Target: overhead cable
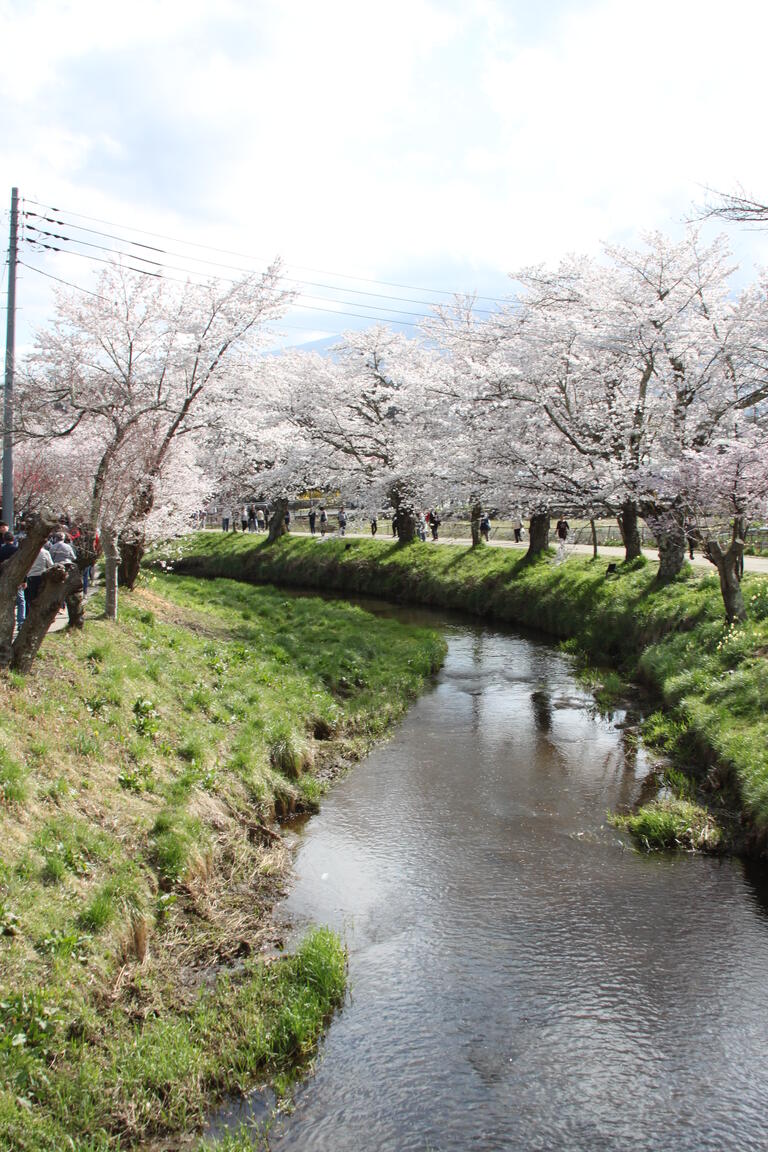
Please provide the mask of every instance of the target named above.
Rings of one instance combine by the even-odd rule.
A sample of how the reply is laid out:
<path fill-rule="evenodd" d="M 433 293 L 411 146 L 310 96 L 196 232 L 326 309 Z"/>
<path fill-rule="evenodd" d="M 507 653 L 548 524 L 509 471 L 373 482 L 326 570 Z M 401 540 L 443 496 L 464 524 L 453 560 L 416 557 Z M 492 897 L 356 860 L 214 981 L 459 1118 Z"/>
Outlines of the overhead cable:
<path fill-rule="evenodd" d="M 296 298 L 301 300 L 300 304 L 293 303 L 289 306 L 304 310 L 317 311 L 359 319 L 368 319 L 384 323 L 394 323 L 417 327 L 420 320 L 426 319 L 425 315 L 393 309 L 381 309 L 385 311 L 400 313 L 404 316 L 418 316 L 418 320 L 409 320 L 371 315 L 366 313 L 352 313 L 336 308 L 326 308 L 304 303 L 301 295 Z M 28 238 L 25 242 L 35 249 L 42 249 L 111 266 L 115 262 L 92 254 L 79 252 Z M 151 271 L 129 265 L 124 265 L 128 270 L 157 279 L 165 279 L 173 283 L 185 284 L 189 282 L 176 277 L 165 276 L 159 271 Z M 338 303 L 356 307 L 364 306 L 348 301 L 338 301 Z M 328 299 L 324 297 L 308 296 L 303 299 Z M 221 277 L 234 285 L 237 280 Z M 127 253 L 115 253 L 132 258 Z M 337 303 L 330 299 L 328 303 Z"/>
<path fill-rule="evenodd" d="M 147 245 L 123 236 L 85 227 L 64 219 L 26 211 L 23 216 L 37 219 L 50 224 L 110 239 L 129 246 L 142 248 L 160 255 L 167 256 L 250 275 L 254 274 L 254 269 L 167 250 L 153 245 Z M 282 274 L 279 279 L 295 284 L 324 289 L 334 292 L 350 291 L 357 295 L 363 295 L 378 300 L 388 300 L 413 303 L 423 306 L 434 302 L 351 288 L 346 288 L 322 282 L 310 281 Z M 47 231 L 29 223 L 27 228 L 45 235 L 85 246 L 101 247 L 109 252 L 116 249 L 95 244 L 77 237 Z M 488 315 L 494 314 L 493 310 L 473 307 L 473 311 Z M 131 253 L 130 257 L 144 261 L 149 258 Z M 172 265 L 166 265 L 184 271 L 188 271 Z"/>
<path fill-rule="evenodd" d="M 136 227 L 59 208 L 31 199 L 25 199 L 24 203 L 30 203 L 54 213 L 75 217 L 133 232 L 213 252 L 269 264 L 271 261 L 267 257 L 250 255 L 234 250 L 217 247 Z M 468 295 L 468 293 L 438 288 L 427 288 L 415 285 L 387 281 L 295 264 L 288 266 L 318 274 L 365 283 L 451 297 Z M 504 298 L 477 294 L 472 298 L 496 304 L 503 302 Z"/>

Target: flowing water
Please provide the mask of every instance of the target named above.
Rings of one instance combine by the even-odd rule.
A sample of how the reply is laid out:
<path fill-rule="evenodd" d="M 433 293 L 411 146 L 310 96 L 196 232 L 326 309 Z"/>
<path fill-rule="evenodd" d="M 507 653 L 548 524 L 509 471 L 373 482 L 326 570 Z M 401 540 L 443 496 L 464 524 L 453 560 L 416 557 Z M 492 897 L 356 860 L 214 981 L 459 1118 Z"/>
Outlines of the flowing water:
<path fill-rule="evenodd" d="M 393 738 L 337 785 L 299 835 L 294 888 L 282 911 L 293 924 L 326 923 L 341 931 L 349 947 L 350 998 L 330 1027 L 314 1073 L 296 1092 L 295 1109 L 272 1127 L 268 1144 L 278 1152 L 404 1152 L 408 1150 L 712 1150 L 768 1149 L 768 931 L 762 882 L 748 879 L 739 863 L 708 858 L 636 854 L 605 821 L 606 810 L 629 806 L 642 794 L 649 766 L 621 725 L 623 714 L 603 719 L 561 655 L 541 642 L 472 625 L 448 625 L 449 658 L 433 687 L 415 703 Z"/>

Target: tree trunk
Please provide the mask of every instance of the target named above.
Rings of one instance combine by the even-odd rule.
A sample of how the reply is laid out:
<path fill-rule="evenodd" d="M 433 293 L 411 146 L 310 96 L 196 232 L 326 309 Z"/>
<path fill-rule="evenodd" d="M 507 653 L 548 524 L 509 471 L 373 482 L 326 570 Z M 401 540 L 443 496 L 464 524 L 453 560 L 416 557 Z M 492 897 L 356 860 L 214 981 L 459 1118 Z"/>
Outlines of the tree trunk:
<path fill-rule="evenodd" d="M 397 531 L 398 539 L 401 544 L 411 543 L 416 539 L 417 533 L 417 520 L 415 512 L 412 506 L 401 503 L 397 510 Z"/>
<path fill-rule="evenodd" d="M 32 602 L 29 613 L 13 644 L 11 664 L 11 669 L 24 673 L 29 670 L 44 638 L 57 615 L 62 603 L 79 589 L 82 594 L 82 577 L 78 566 L 55 565 L 44 574 L 38 594 Z"/>
<path fill-rule="evenodd" d="M 474 548 L 481 545 L 483 542 L 480 528 L 480 524 L 482 517 L 482 505 L 479 503 L 473 503 L 471 510 L 471 518 L 470 522 L 472 546 Z"/>
<path fill-rule="evenodd" d="M 118 614 L 118 568 L 120 560 L 117 530 L 109 528 L 104 531 L 102 542 L 105 566 L 105 592 L 106 596 L 105 615 L 108 620 L 116 621 Z"/>
<path fill-rule="evenodd" d="M 85 599 L 83 590 L 82 573 L 81 575 L 79 587 L 66 597 L 66 605 L 68 616 L 68 627 L 73 628 L 82 629 L 84 625 Z"/>
<path fill-rule="evenodd" d="M 118 569 L 118 582 L 120 586 L 132 591 L 139 574 L 141 562 L 145 551 L 145 539 L 143 535 L 132 532 L 130 537 L 122 533 L 118 541 L 120 558 Z"/>
<path fill-rule="evenodd" d="M 634 501 L 626 501 L 622 506 L 621 512 L 617 519 L 625 549 L 625 563 L 642 556 L 641 539 L 638 522 L 638 510 Z"/>
<path fill-rule="evenodd" d="M 139 573 L 140 566 L 146 547 L 146 536 L 145 527 L 146 521 L 154 506 L 156 489 L 156 478 L 163 460 L 166 456 L 170 442 L 167 438 L 156 460 L 154 472 L 147 476 L 135 495 L 128 525 L 120 535 L 119 542 L 120 559 L 118 573 L 119 585 L 133 591 Z"/>
<path fill-rule="evenodd" d="M 590 523 L 593 551 L 593 559 L 597 559 L 598 555 L 598 543 L 595 519 L 590 517 Z"/>
<path fill-rule="evenodd" d="M 7 668 L 12 662 L 12 644 L 15 621 L 16 594 L 40 549 L 57 522 L 55 518 L 47 514 L 42 516 L 30 529 L 26 537 L 21 543 L 16 553 L 7 560 L 0 568 L 0 667 Z"/>
<path fill-rule="evenodd" d="M 654 533 L 657 541 L 659 553 L 659 566 L 656 580 L 663 583 L 671 581 L 681 572 L 686 557 L 686 536 L 683 526 L 673 516 L 662 526 L 656 528 Z"/>
<path fill-rule="evenodd" d="M 274 510 L 269 520 L 267 544 L 273 543 L 279 538 L 287 533 L 287 527 L 285 521 L 285 516 L 288 509 L 288 499 L 282 497 L 277 499 Z"/>
<path fill-rule="evenodd" d="M 719 543 L 714 540 L 706 540 L 704 550 L 705 556 L 716 566 L 720 582 L 720 586 L 728 623 L 746 619 L 746 611 L 741 590 L 741 576 L 743 572 L 743 554 L 747 530 L 746 520 L 742 517 L 738 517 L 734 520 L 731 543 L 727 551 L 723 551 Z"/>
<path fill-rule="evenodd" d="M 415 509 L 411 500 L 403 495 L 403 491 L 399 482 L 394 482 L 391 486 L 388 493 L 390 502 L 395 511 L 393 519 L 399 543 L 404 544 L 413 542 L 417 536 L 417 518 Z"/>
<path fill-rule="evenodd" d="M 527 553 L 527 558 L 532 559 L 546 549 L 549 543 L 550 517 L 548 513 L 535 513 L 530 516 L 529 527 L 529 545 Z"/>
<path fill-rule="evenodd" d="M 685 527 L 685 519 L 679 499 L 665 506 L 644 502 L 641 508 L 642 515 L 653 534 L 659 553 L 659 564 L 657 579 L 660 583 L 669 582 L 679 575 L 685 561 L 687 539 Z"/>

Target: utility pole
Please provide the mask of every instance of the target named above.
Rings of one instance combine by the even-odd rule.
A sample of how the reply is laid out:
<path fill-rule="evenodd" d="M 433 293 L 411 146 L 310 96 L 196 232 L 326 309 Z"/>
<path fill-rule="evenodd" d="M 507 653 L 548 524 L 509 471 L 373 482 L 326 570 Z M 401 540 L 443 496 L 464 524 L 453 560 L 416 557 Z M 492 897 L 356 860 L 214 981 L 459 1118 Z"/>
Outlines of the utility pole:
<path fill-rule="evenodd" d="M 8 287 L 3 422 L 2 506 L 2 519 L 12 532 L 14 525 L 13 425 L 14 421 L 13 389 L 14 383 L 15 349 L 15 309 L 18 221 L 18 188 L 12 188 L 10 223 Z"/>

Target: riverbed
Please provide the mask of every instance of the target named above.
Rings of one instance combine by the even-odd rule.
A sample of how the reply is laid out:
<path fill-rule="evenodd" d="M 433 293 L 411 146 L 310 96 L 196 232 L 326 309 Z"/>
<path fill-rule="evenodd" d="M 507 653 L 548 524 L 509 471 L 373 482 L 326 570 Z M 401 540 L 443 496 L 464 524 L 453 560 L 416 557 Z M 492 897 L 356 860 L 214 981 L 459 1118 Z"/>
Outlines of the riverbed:
<path fill-rule="evenodd" d="M 731 859 L 640 854 L 605 820 L 608 810 L 625 809 L 649 792 L 649 764 L 624 710 L 605 717 L 575 677 L 567 658 L 537 639 L 466 623 L 447 624 L 447 661 L 433 687 L 415 703 L 394 736 L 334 787 L 318 815 L 298 831 L 295 885 L 279 913 L 290 924 L 324 923 L 341 931 L 348 945 L 350 995 L 330 1028 L 314 1073 L 296 1090 L 293 1110 L 273 1123 L 268 1140 L 272 1149 L 333 1152 L 429 1150 L 626 1150 L 714 1152 L 768 1149 L 768 925 L 765 883 Z M 264 1108 L 257 1098 L 219 1118 L 233 1123 Z"/>

